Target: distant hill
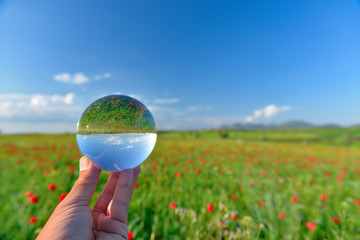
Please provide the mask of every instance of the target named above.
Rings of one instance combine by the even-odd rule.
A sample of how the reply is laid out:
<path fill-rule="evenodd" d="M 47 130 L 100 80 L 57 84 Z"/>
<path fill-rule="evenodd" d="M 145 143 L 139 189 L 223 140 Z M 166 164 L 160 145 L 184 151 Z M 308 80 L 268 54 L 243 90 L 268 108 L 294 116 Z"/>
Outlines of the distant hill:
<path fill-rule="evenodd" d="M 236 123 L 229 126 L 223 126 L 223 128 L 240 129 L 289 129 L 294 128 L 292 129 L 305 128 L 340 128 L 342 127 L 336 124 L 333 124 L 317 125 L 309 123 L 305 121 L 297 120 L 293 120 L 295 121 L 288 121 L 283 123 L 277 124 L 263 124 L 255 123 L 257 124 L 249 123 Z"/>
<path fill-rule="evenodd" d="M 318 127 L 325 128 L 342 128 L 342 126 L 335 124 L 334 124 L 328 123 L 330 124 L 325 124 Z"/>
<path fill-rule="evenodd" d="M 310 128 L 315 127 L 314 125 L 304 121 L 287 121 L 289 122 L 285 122 L 276 126 L 279 128 Z"/>

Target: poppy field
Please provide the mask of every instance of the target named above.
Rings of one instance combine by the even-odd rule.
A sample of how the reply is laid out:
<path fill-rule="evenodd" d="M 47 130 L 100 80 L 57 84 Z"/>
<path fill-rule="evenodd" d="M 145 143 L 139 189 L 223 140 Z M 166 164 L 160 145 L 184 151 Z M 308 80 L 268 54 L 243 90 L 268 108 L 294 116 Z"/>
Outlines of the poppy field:
<path fill-rule="evenodd" d="M 230 132 L 230 136 L 200 132 L 200 136 L 193 133 L 175 132 L 159 134 L 154 151 L 144 163 L 134 191 L 130 206 L 128 227 L 130 239 L 291 239 L 360 239 L 360 149 L 356 143 L 352 145 L 342 145 L 325 142 L 313 144 L 300 139 L 314 139 L 304 132 L 286 134 L 269 132 L 266 139 L 261 137 L 245 140 L 246 136 L 254 136 L 255 132 Z M 75 134 L 61 135 L 0 135 L 0 174 L 1 178 L 0 197 L 0 239 L 34 239 L 37 235 L 59 202 L 64 199 L 78 177 L 78 161 L 81 156 L 76 143 Z M 90 206 L 94 204 L 107 180 L 109 173 L 103 171 Z M 300 141 L 286 141 L 288 135 L 296 137 L 298 133 Z M 272 141 L 271 136 L 281 136 L 282 141 Z"/>

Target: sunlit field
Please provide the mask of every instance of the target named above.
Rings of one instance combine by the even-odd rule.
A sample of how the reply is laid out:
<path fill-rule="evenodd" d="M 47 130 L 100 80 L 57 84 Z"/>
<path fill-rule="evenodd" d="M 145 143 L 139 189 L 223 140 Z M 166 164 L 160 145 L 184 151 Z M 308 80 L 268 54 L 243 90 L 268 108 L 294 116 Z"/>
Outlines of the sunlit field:
<path fill-rule="evenodd" d="M 306 239 L 360 239 L 360 150 L 358 143 L 358 129 L 328 129 L 324 130 L 212 131 L 172 132 L 159 134 L 158 141 L 152 154 L 142 165 L 142 169 L 131 202 L 129 217 L 129 237 L 133 239 Z M 0 197 L 0 239 L 34 239 L 54 209 L 70 190 L 78 176 L 78 160 L 81 156 L 76 144 L 75 135 L 0 135 L 0 174 L 1 178 Z M 105 184 L 109 173 L 102 172 L 96 192 L 91 203 L 93 205 Z"/>

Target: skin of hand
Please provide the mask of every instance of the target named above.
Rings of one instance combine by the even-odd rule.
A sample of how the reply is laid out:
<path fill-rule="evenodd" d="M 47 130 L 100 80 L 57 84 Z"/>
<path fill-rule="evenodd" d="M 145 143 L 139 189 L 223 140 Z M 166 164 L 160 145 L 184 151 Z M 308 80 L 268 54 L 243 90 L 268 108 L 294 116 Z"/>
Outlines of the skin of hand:
<path fill-rule="evenodd" d="M 89 203 L 96 188 L 101 170 L 97 168 L 93 162 L 87 157 L 80 158 L 80 174 L 78 179 L 69 193 L 65 198 L 56 208 L 39 234 L 37 240 L 50 240 L 66 239 L 87 240 L 98 239 L 105 240 L 109 239 L 113 240 L 117 239 L 121 240 L 128 239 L 127 221 L 128 217 L 129 204 L 140 170 L 140 166 L 133 169 L 122 170 L 122 172 L 112 173 L 106 184 L 93 209 L 89 209 Z"/>

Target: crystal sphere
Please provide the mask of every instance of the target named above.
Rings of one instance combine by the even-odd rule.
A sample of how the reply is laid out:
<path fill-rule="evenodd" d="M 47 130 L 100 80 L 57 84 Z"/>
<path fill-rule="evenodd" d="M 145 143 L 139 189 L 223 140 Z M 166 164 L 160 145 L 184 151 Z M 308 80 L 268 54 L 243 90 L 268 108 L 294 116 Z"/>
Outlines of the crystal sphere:
<path fill-rule="evenodd" d="M 82 154 L 88 157 L 101 169 L 113 172 L 119 172 L 125 169 L 133 168 L 141 164 L 151 153 L 155 145 L 157 137 L 155 122 L 151 113 L 146 106 L 139 101 L 131 97 L 122 95 L 111 95 L 98 99 L 87 107 L 81 116 L 77 126 L 76 137 L 79 148 Z"/>

